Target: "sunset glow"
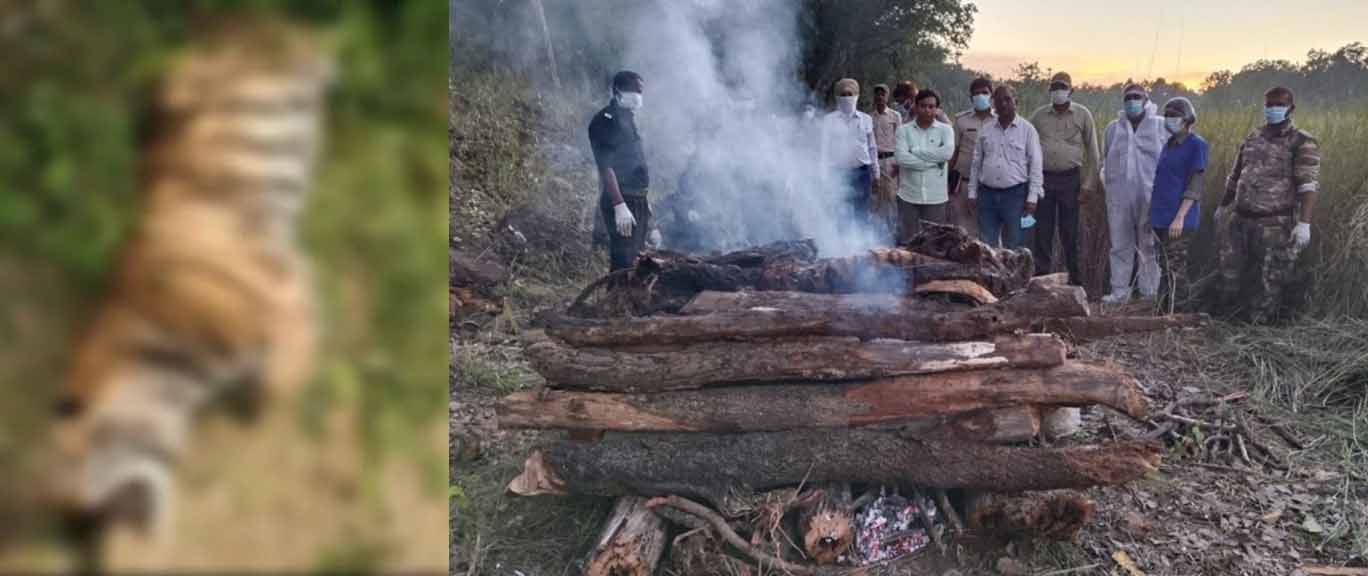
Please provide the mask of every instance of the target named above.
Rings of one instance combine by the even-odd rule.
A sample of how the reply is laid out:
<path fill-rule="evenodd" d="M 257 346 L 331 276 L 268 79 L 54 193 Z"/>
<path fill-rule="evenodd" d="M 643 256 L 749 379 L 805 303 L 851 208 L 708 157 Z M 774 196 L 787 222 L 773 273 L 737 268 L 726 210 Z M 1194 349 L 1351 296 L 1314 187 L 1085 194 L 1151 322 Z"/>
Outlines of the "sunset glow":
<path fill-rule="evenodd" d="M 1036 60 L 1043 68 L 1070 72 L 1075 83 L 1112 83 L 1132 79 L 1176 79 L 1196 89 L 1210 72 L 1225 69 L 1237 72 L 1242 66 L 1262 58 L 1302 62 L 1311 49 L 1330 51 L 1355 41 L 1368 43 L 1368 0 L 1303 0 L 1293 3 L 1252 0 L 1197 0 L 1130 3 L 1074 0 L 974 0 L 979 9 L 972 41 L 960 60 L 965 66 L 986 71 L 998 77 L 1011 76 L 1015 65 Z"/>

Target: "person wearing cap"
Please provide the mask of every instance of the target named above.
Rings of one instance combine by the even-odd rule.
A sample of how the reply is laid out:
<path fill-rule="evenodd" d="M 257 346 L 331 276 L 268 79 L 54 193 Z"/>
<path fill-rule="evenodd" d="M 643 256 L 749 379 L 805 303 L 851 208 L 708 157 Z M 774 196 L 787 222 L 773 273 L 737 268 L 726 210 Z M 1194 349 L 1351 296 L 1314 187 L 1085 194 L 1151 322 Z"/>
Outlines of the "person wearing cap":
<path fill-rule="evenodd" d="M 947 200 L 947 177 L 948 163 L 954 151 L 954 133 L 950 126 L 935 119 L 935 112 L 939 107 L 939 95 L 933 91 L 924 89 L 916 95 L 916 119 L 897 129 L 896 160 L 902 171 L 897 196 L 899 223 L 898 239 L 900 244 L 908 243 L 920 229 L 920 222 L 924 220 L 940 223 L 945 222 L 945 207 Z"/>
<path fill-rule="evenodd" d="M 1058 229 L 1070 283 L 1080 285 L 1078 258 L 1078 227 L 1080 198 L 1093 196 L 1097 192 L 1099 161 L 1098 146 L 1093 116 L 1087 108 L 1071 100 L 1071 77 L 1062 71 L 1052 77 L 1049 85 L 1051 102 L 1035 111 L 1029 121 L 1039 131 L 1044 167 L 1044 194 L 1037 212 L 1038 223 L 1032 248 L 1036 275 L 1053 272 L 1054 235 Z"/>
<path fill-rule="evenodd" d="M 999 85 L 994 90 L 992 99 L 997 121 L 985 125 L 979 133 L 970 164 L 970 179 L 967 185 L 967 200 L 971 211 L 977 212 L 979 239 L 992 247 L 1000 244 L 1008 249 L 1022 246 L 1022 219 L 1035 212 L 1038 200 L 1043 193 L 1042 156 L 1039 136 L 1031 124 L 1016 114 L 1015 93 L 1010 86 Z"/>
<path fill-rule="evenodd" d="M 907 80 L 901 82 L 894 88 L 893 95 L 894 104 L 901 115 L 903 123 L 908 123 L 915 119 L 915 97 L 920 91 L 919 85 L 915 81 Z M 942 109 L 938 108 L 934 120 L 947 124 L 951 124 L 951 120 Z"/>
<path fill-rule="evenodd" d="M 1153 183 L 1153 192 L 1148 215 L 1153 232 L 1158 240 L 1158 263 L 1162 280 L 1160 286 L 1161 306 L 1168 310 L 1188 310 L 1193 308 L 1187 260 L 1189 244 L 1197 232 L 1200 219 L 1200 201 L 1203 191 L 1203 178 L 1208 158 L 1208 142 L 1191 130 L 1197 121 L 1195 106 L 1185 97 L 1175 97 L 1166 102 L 1162 117 L 1167 138 L 1159 157 Z"/>
<path fill-rule="evenodd" d="M 837 106 L 835 110 L 825 115 L 822 121 L 819 156 L 822 164 L 828 171 L 842 175 L 841 185 L 845 194 L 846 204 L 844 222 L 868 221 L 873 182 L 879 178 L 880 172 L 877 161 L 877 145 L 874 135 L 872 117 L 856 109 L 859 92 L 859 83 L 852 78 L 843 78 L 835 84 Z"/>
<path fill-rule="evenodd" d="M 894 152 L 896 145 L 897 131 L 902 122 L 900 113 L 888 105 L 889 91 L 887 85 L 879 84 L 873 87 L 873 111 L 871 115 L 876 143 L 880 177 L 875 183 L 875 193 L 873 211 L 876 221 L 891 229 L 892 219 L 896 214 L 896 206 L 894 200 L 898 190 L 897 165 L 894 160 Z"/>
<path fill-rule="evenodd" d="M 1295 107 L 1293 91 L 1279 85 L 1265 92 L 1265 125 L 1255 128 L 1241 144 L 1233 167 L 1227 178 L 1225 192 L 1216 217 L 1217 225 L 1227 233 L 1218 236 L 1221 303 L 1229 310 L 1239 303 L 1248 303 L 1247 312 L 1252 323 L 1264 323 L 1275 317 L 1284 284 L 1292 277 L 1297 258 L 1310 241 L 1312 216 L 1318 194 L 1321 157 L 1318 141 L 1309 133 L 1295 126 L 1292 117 Z M 1239 297 L 1244 289 L 1250 290 L 1247 300 Z"/>
<path fill-rule="evenodd" d="M 649 176 L 641 139 L 635 121 L 635 114 L 642 104 L 643 81 L 640 75 L 624 69 L 615 74 L 612 84 L 612 100 L 592 118 L 588 127 L 589 140 L 597 166 L 601 189 L 600 212 L 609 229 L 610 268 L 614 271 L 632 267 L 637 256 L 645 245 L 650 227 L 651 213 L 648 201 Z M 659 231 L 653 231 L 652 244 L 659 244 Z"/>
<path fill-rule="evenodd" d="M 1123 91 L 1122 108 L 1104 130 L 1103 145 L 1103 175 L 1110 243 L 1110 293 L 1102 298 L 1103 303 L 1117 304 L 1129 301 L 1132 295 L 1132 271 L 1138 257 L 1138 270 L 1135 283 L 1142 298 L 1151 299 L 1156 295 L 1159 285 L 1159 267 L 1155 257 L 1153 229 L 1150 223 L 1150 206 L 1156 170 L 1162 148 L 1169 135 L 1164 128 L 1164 120 L 1159 116 L 1144 87 L 1130 82 Z"/>
<path fill-rule="evenodd" d="M 969 167 L 977 141 L 978 134 L 984 126 L 994 121 L 996 117 L 992 109 L 992 83 L 988 78 L 980 77 L 972 81 L 969 87 L 972 105 L 971 109 L 958 113 L 952 123 L 956 148 L 950 162 L 951 169 L 948 180 L 948 191 L 947 218 L 950 223 L 962 227 L 971 235 L 977 235 L 977 222 L 975 216 L 969 209 L 966 199 L 970 171 Z"/>

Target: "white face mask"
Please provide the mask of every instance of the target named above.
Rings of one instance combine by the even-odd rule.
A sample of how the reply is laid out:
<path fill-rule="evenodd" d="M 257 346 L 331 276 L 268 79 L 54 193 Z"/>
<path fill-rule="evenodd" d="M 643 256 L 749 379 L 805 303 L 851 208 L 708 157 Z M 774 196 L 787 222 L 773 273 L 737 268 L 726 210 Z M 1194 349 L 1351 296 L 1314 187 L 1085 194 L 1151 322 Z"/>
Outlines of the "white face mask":
<path fill-rule="evenodd" d="M 1069 102 L 1070 94 L 1068 90 L 1054 90 L 1050 92 L 1052 103 L 1056 105 L 1063 105 Z"/>
<path fill-rule="evenodd" d="M 623 108 L 629 110 L 636 110 L 642 107 L 642 94 L 638 92 L 620 92 L 617 96 L 618 105 Z"/>
<path fill-rule="evenodd" d="M 856 96 L 842 96 L 838 98 L 838 107 L 844 114 L 852 114 L 855 110 L 858 97 Z"/>

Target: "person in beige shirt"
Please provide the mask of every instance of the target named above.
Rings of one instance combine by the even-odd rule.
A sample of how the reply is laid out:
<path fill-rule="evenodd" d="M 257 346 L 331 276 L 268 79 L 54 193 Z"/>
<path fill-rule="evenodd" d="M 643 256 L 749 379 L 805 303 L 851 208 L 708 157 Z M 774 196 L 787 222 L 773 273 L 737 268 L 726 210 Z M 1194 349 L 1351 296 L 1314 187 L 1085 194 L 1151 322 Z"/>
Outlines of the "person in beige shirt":
<path fill-rule="evenodd" d="M 971 235 L 977 236 L 977 219 L 968 206 L 966 189 L 970 174 L 970 166 L 980 130 L 986 125 L 994 121 L 996 116 L 992 109 L 992 84 L 989 79 L 981 77 L 971 82 L 970 89 L 972 108 L 956 115 L 952 123 L 955 146 L 954 154 L 951 159 L 948 184 L 949 198 L 947 209 L 947 221 L 963 228 Z"/>
<path fill-rule="evenodd" d="M 1085 106 L 1071 101 L 1071 77 L 1061 71 L 1052 77 L 1050 83 L 1051 103 L 1036 110 L 1029 119 L 1039 133 L 1043 159 L 1045 193 L 1036 215 L 1038 222 L 1031 247 L 1035 260 L 1035 274 L 1053 273 L 1053 251 L 1056 228 L 1059 233 L 1070 284 L 1079 285 L 1078 228 L 1080 197 L 1092 198 L 1097 194 L 1099 162 L 1098 142 L 1093 116 Z"/>
<path fill-rule="evenodd" d="M 887 85 L 879 84 L 873 87 L 873 101 L 874 107 L 870 114 L 873 122 L 873 129 L 877 150 L 877 158 L 880 176 L 875 183 L 875 190 L 871 218 L 875 223 L 891 233 L 897 213 L 894 198 L 898 188 L 898 175 L 894 155 L 896 144 L 896 131 L 902 123 L 901 113 L 889 106 L 889 91 Z"/>

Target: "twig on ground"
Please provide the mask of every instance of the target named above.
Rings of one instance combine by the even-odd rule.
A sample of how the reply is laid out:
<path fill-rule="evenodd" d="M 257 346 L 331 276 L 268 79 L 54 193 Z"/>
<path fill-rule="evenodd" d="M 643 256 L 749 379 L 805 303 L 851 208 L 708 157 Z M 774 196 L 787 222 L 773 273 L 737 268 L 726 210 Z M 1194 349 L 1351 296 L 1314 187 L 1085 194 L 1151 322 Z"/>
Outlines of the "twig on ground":
<path fill-rule="evenodd" d="M 1036 576 L 1062 576 L 1094 569 L 1101 567 L 1102 563 L 1094 563 L 1088 565 L 1065 569 L 1058 570 L 1042 573 Z"/>
<path fill-rule="evenodd" d="M 944 489 L 939 488 L 935 489 L 936 501 L 942 513 L 957 535 L 964 531 L 964 525 L 957 512 L 952 506 Z"/>
<path fill-rule="evenodd" d="M 660 506 L 669 506 L 696 516 L 708 522 L 716 532 L 728 543 L 749 556 L 763 566 L 769 565 L 782 571 L 802 575 L 824 575 L 841 573 L 840 571 L 824 570 L 814 567 L 794 564 L 768 554 L 752 546 L 739 536 L 718 513 L 702 505 L 678 496 L 672 495 L 652 498 L 645 503 L 646 507 L 653 509 Z"/>

